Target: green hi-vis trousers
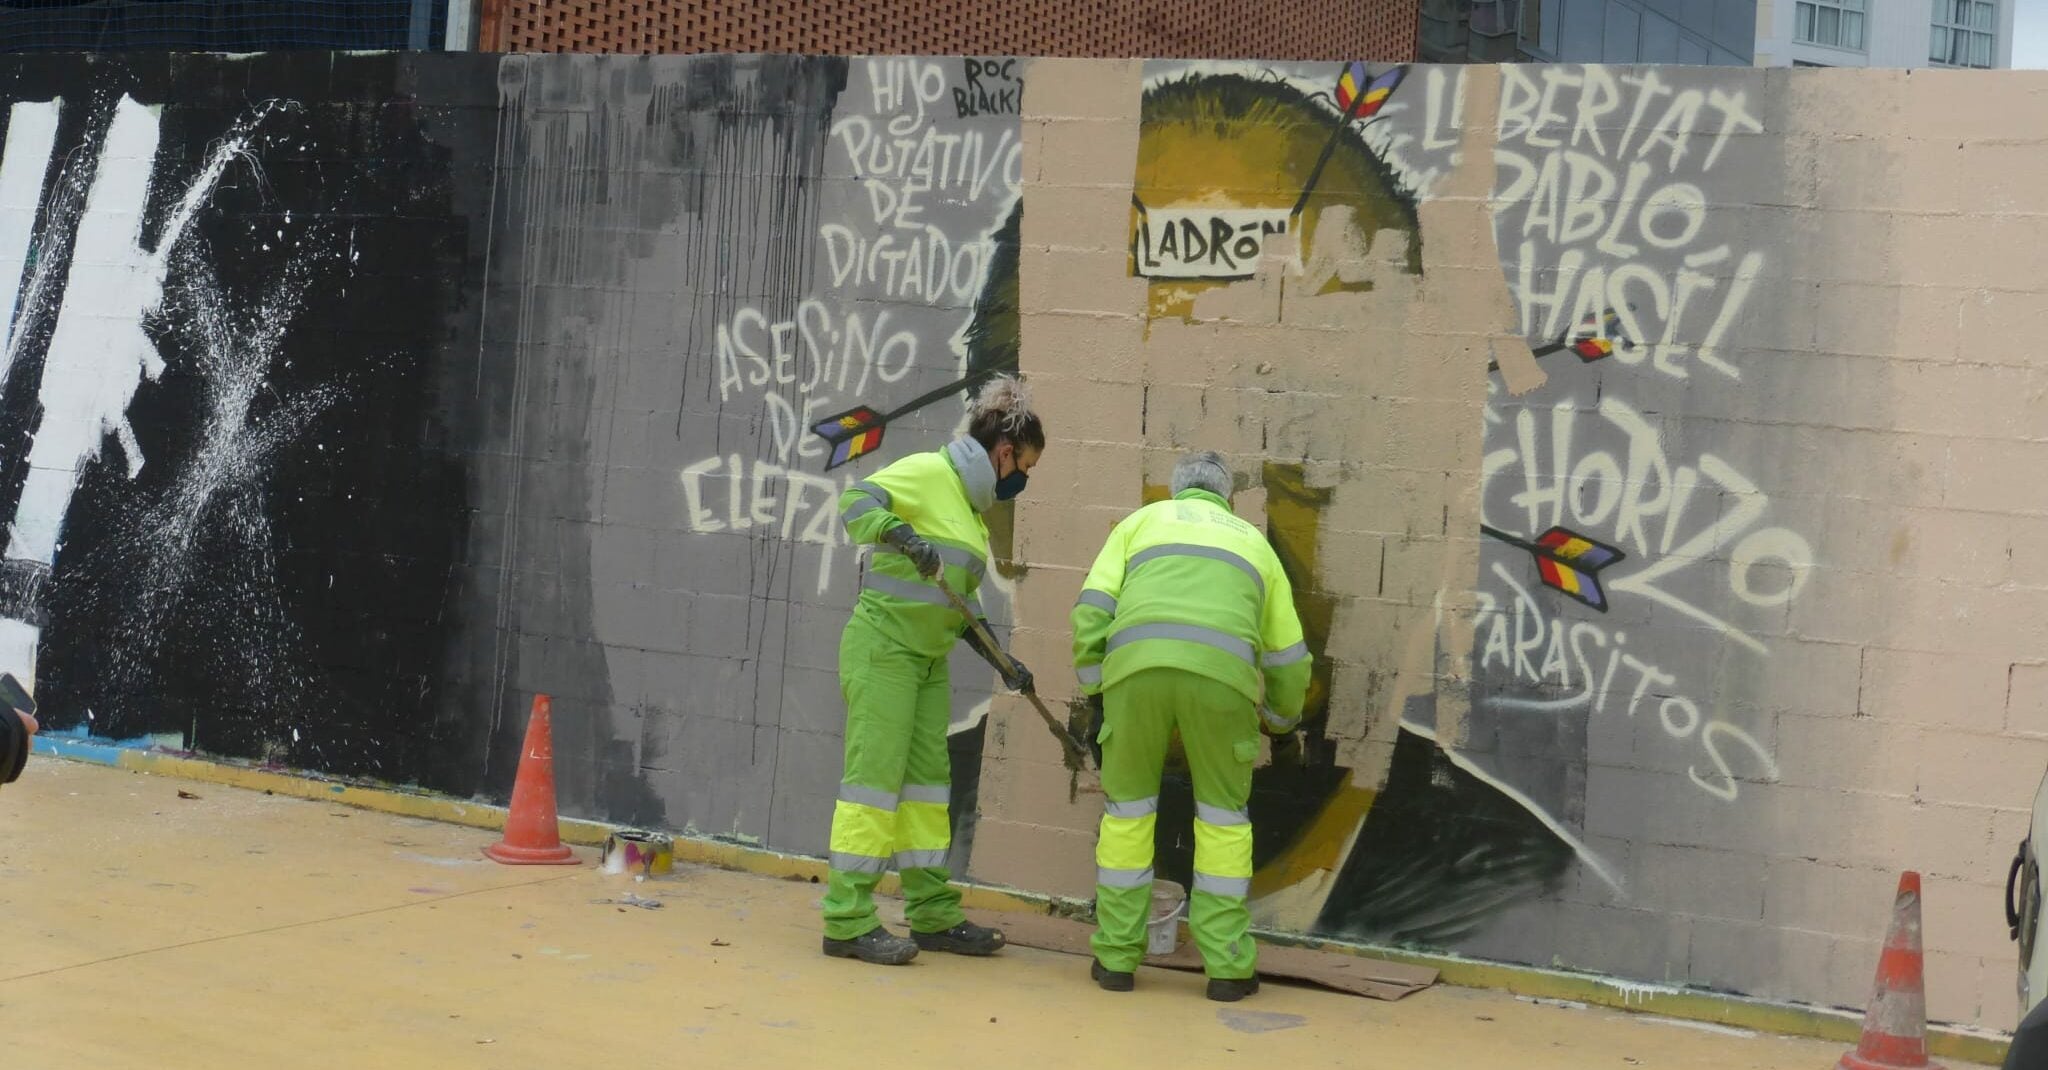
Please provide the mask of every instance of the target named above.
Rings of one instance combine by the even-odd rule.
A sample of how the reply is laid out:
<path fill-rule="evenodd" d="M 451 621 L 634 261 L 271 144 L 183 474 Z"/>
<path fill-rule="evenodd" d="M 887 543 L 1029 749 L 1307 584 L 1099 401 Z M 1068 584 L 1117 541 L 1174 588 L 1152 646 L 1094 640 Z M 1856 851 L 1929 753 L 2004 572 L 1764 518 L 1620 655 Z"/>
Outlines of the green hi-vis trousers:
<path fill-rule="evenodd" d="M 871 893 L 892 863 L 899 872 L 911 928 L 923 932 L 942 932 L 964 921 L 959 891 L 948 885 L 950 767 L 947 740 L 950 711 L 948 660 L 922 657 L 882 635 L 857 612 L 842 633 L 839 667 L 842 694 L 847 706 L 844 771 L 831 825 L 829 886 L 823 904 L 826 937 L 852 940 L 880 926 Z"/>
<path fill-rule="evenodd" d="M 1097 848 L 1097 930 L 1092 939 L 1095 956 L 1109 970 L 1133 972 L 1144 958 L 1153 870 L 1154 842 L 1162 771 L 1173 732 L 1178 729 L 1190 767 L 1197 810 L 1189 924 L 1209 977 L 1240 980 L 1254 975 L 1256 957 L 1247 902 L 1253 868 L 1253 833 L 1247 809 L 1259 732 L 1255 705 L 1229 686 L 1181 669 L 1150 669 L 1124 679 L 1106 690 L 1101 732 L 1104 803 Z"/>

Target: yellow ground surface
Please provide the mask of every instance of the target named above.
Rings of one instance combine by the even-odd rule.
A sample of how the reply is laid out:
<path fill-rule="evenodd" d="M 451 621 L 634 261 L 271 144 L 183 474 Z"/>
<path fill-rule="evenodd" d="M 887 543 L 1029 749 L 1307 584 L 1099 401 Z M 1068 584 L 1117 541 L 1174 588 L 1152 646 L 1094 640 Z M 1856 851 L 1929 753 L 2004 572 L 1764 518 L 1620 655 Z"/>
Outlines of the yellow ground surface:
<path fill-rule="evenodd" d="M 1144 970 L 1136 994 L 1101 994 L 1086 978 L 1086 960 L 1015 947 L 992 961 L 925 954 L 912 966 L 890 970 L 821 957 L 816 909 L 820 886 L 696 868 L 643 884 L 578 867 L 503 868 L 478 854 L 495 837 L 476 830 L 99 767 L 35 759 L 19 783 L 0 791 L 0 1065 L 12 1070 L 80 1068 L 556 1068 L 610 1066 L 775 1067 L 1202 1067 L 1489 1068 L 1689 1067 L 1826 1070 L 1842 1045 L 1729 1034 L 1666 1019 L 1539 1005 L 1499 993 L 1439 987 L 1394 1004 L 1279 984 L 1236 1006 L 1205 1001 L 1199 976 Z M 664 904 L 658 910 L 593 902 L 631 894 Z"/>

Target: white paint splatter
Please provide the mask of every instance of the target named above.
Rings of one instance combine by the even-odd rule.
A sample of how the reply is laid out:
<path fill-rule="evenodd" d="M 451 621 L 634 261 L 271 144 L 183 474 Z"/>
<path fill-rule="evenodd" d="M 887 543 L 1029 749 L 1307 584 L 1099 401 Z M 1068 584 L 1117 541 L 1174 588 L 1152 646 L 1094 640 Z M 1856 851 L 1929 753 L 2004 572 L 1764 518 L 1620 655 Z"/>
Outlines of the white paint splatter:
<path fill-rule="evenodd" d="M 41 192 L 54 146 L 61 100 L 42 102 L 18 102 L 10 110 L 4 150 L 0 150 L 0 340 L 11 335 L 30 252 L 34 245 L 34 225 L 42 199 Z M 0 386 L 6 381 L 16 349 L 10 343 L 0 353 Z"/>
<path fill-rule="evenodd" d="M 297 313 L 310 269 L 306 260 L 290 263 L 269 294 L 240 316 L 204 259 L 195 253 L 180 257 L 177 290 L 165 312 L 195 353 L 205 404 L 199 443 L 170 485 L 121 517 L 114 537 L 86 564 L 93 581 L 85 586 L 114 625 L 109 644 L 113 695 L 137 695 L 160 662 L 167 633 L 177 626 L 180 649 L 204 651 L 215 671 L 235 674 L 254 702 L 302 710 L 309 685 L 291 658 L 273 656 L 301 639 L 279 593 L 264 480 L 279 453 L 315 418 L 346 395 L 342 384 L 326 384 L 279 398 L 267 380 Z"/>
<path fill-rule="evenodd" d="M 275 101 L 263 103 L 219 141 L 160 228 L 155 249 L 142 248 L 143 226 L 160 135 L 159 111 L 124 95 L 115 107 L 101 144 L 89 192 L 84 192 L 86 170 L 68 161 L 52 192 L 47 216 L 54 221 L 40 237 L 38 258 L 0 364 L 9 369 L 45 314 L 58 280 L 57 257 L 49 254 L 69 241 L 68 220 L 79 219 L 62 290 L 68 297 L 55 312 L 38 394 L 42 412 L 28 455 L 28 469 L 8 542 L 7 559 L 47 569 L 55 562 L 63 521 L 85 465 L 98 456 L 108 435 L 119 443 L 130 479 L 140 472 L 144 459 L 126 413 L 143 379 L 160 377 L 165 365 L 143 323 L 162 303 L 169 261 L 231 162 L 245 159 L 262 179 L 249 148 L 255 127 L 272 111 L 293 105 Z M 0 666 L 33 683 L 39 629 L 25 619 L 0 621 Z M 39 584 L 28 596 L 31 606 L 41 601 Z M 80 195 L 85 201 L 82 216 L 74 209 Z"/>

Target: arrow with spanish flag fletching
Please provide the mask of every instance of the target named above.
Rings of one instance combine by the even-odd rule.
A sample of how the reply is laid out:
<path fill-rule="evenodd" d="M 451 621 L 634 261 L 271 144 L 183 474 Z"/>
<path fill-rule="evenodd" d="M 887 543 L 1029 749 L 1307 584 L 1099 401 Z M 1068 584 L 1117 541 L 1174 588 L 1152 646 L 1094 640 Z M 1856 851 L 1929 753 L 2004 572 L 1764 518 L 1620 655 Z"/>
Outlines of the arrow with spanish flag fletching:
<path fill-rule="evenodd" d="M 1337 145 L 1355 120 L 1372 118 L 1379 111 L 1405 76 L 1406 66 L 1397 66 L 1368 82 L 1366 65 L 1360 61 L 1351 61 L 1340 75 L 1335 92 L 1336 104 L 1344 113 L 1312 169 L 1290 215 L 1299 216 L 1305 207 Z"/>
<path fill-rule="evenodd" d="M 859 406 L 825 418 L 812 426 L 813 433 L 824 439 L 832 449 L 824 468 L 828 471 L 879 450 L 888 424 L 894 420 L 954 394 L 971 390 L 1004 369 L 992 367 L 969 373 L 965 377 L 921 395 L 886 412 L 880 412 L 869 406 Z"/>
<path fill-rule="evenodd" d="M 1483 534 L 1530 553 L 1533 557 L 1544 585 L 1601 612 L 1607 612 L 1608 604 L 1597 574 L 1625 557 L 1622 551 L 1564 527 L 1552 527 L 1531 542 L 1492 527 L 1480 525 Z"/>
<path fill-rule="evenodd" d="M 1570 350 L 1585 363 L 1593 363 L 1612 355 L 1618 349 L 1633 349 L 1635 343 L 1620 334 L 1620 317 L 1616 310 L 1608 308 L 1596 317 L 1590 314 L 1582 320 L 1578 328 L 1567 339 L 1531 349 L 1531 355 L 1538 358 L 1562 351 Z M 1488 364 L 1488 372 L 1500 370 L 1498 360 Z"/>

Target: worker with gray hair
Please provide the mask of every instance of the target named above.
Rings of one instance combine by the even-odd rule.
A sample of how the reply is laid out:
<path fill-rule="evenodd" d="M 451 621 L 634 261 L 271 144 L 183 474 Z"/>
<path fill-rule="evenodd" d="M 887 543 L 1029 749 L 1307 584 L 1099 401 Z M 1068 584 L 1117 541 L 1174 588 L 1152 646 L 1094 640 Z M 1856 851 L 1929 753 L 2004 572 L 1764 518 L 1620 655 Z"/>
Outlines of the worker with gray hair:
<path fill-rule="evenodd" d="M 1106 801 L 1097 843 L 1097 919 L 1091 975 L 1104 990 L 1129 991 L 1144 953 L 1160 785 L 1170 739 L 1178 729 L 1192 775 L 1196 809 L 1190 925 L 1205 966 L 1210 1000 L 1235 1001 L 1257 992 L 1256 958 L 1247 903 L 1252 870 L 1252 829 L 1247 807 L 1260 729 L 1278 735 L 1293 731 L 1301 716 L 1312 667 L 1287 575 L 1261 531 L 1231 512 L 1232 476 L 1221 455 L 1202 451 L 1181 459 L 1172 473 L 1171 499 L 1144 506 L 1116 526 L 1092 567 L 1071 616 L 1075 665 L 1084 693 L 1099 698 L 1102 783 Z"/>

